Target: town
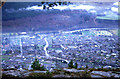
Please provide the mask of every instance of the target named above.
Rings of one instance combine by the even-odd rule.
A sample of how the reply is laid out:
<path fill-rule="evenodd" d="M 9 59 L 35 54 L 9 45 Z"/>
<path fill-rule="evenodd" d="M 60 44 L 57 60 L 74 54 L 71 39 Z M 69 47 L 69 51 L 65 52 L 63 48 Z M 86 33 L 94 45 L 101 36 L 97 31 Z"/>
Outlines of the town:
<path fill-rule="evenodd" d="M 87 66 L 90 68 L 104 68 L 108 67 L 113 68 L 117 68 L 120 66 L 119 53 L 120 44 L 118 38 L 118 36 L 112 33 L 108 30 L 94 29 L 83 29 L 79 30 L 69 31 L 49 32 L 44 33 L 40 32 L 34 32 L 36 33 L 31 32 L 27 33 L 28 32 L 10 33 L 3 33 L 2 44 L 1 46 L 2 50 L 2 68 L 5 69 L 15 68 L 16 69 L 25 69 L 32 70 L 31 65 L 35 59 L 36 58 L 38 58 L 41 65 L 44 65 L 47 70 L 57 69 L 61 68 L 65 68 L 68 67 L 68 63 L 72 60 L 74 61 L 74 65 L 76 63 L 78 64 L 78 68 L 83 68 Z"/>

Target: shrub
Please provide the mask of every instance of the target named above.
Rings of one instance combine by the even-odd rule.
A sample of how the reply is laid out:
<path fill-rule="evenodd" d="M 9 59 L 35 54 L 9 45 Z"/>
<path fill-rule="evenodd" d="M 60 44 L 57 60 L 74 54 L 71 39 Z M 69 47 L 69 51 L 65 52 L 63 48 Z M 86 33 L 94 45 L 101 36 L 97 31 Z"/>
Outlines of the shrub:
<path fill-rule="evenodd" d="M 36 57 L 35 60 L 32 64 L 31 67 L 35 70 L 40 70 L 40 66 L 39 61 Z"/>
<path fill-rule="evenodd" d="M 86 69 L 88 69 L 88 65 L 86 65 Z"/>
<path fill-rule="evenodd" d="M 85 71 L 81 73 L 83 75 L 80 77 L 89 77 L 87 78 L 91 77 L 90 74 L 90 72 Z"/>
<path fill-rule="evenodd" d="M 77 69 L 78 65 L 76 61 L 74 68 Z"/>
<path fill-rule="evenodd" d="M 46 70 L 44 66 L 44 64 L 41 68 L 40 66 L 40 70 Z"/>
<path fill-rule="evenodd" d="M 39 61 L 36 57 L 35 60 L 32 64 L 31 67 L 35 70 L 45 70 L 45 67 L 44 66 L 40 67 Z"/>
<path fill-rule="evenodd" d="M 48 75 L 52 75 L 52 73 L 47 70 L 46 74 Z"/>
<path fill-rule="evenodd" d="M 71 60 L 68 65 L 68 67 L 73 68 L 74 67 L 73 64 L 73 60 Z"/>

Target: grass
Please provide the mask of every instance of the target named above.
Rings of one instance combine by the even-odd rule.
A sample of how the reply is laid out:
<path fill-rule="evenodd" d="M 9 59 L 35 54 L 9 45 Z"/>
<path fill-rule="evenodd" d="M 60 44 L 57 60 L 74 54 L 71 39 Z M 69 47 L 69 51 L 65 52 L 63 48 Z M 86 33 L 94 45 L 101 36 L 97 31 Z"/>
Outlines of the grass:
<path fill-rule="evenodd" d="M 120 38 L 120 29 L 119 28 L 117 29 L 109 30 L 116 35 L 118 35 Z"/>
<path fill-rule="evenodd" d="M 3 73 L 2 75 L 2 79 L 19 79 L 21 78 L 17 76 L 7 75 Z"/>
<path fill-rule="evenodd" d="M 47 73 L 31 73 L 28 75 L 30 76 L 24 77 L 28 79 L 35 78 L 50 78 L 54 75 L 50 72 L 48 70 Z"/>
<path fill-rule="evenodd" d="M 74 77 L 81 77 L 79 78 L 83 77 L 87 77 L 87 78 L 91 77 L 90 74 L 91 73 L 87 71 L 79 72 L 72 72 L 64 71 L 65 75 L 70 75 Z"/>
<path fill-rule="evenodd" d="M 2 69 L 2 71 L 14 70 L 18 70 L 14 68 L 10 68 L 12 69 Z"/>
<path fill-rule="evenodd" d="M 2 55 L 2 57 L 12 57 L 14 55 Z"/>
<path fill-rule="evenodd" d="M 83 68 L 78 68 L 78 70 L 85 70 L 87 68 L 85 68 L 81 67 Z"/>
<path fill-rule="evenodd" d="M 88 72 L 89 71 L 77 72 L 71 72 L 60 69 L 62 70 L 59 70 L 55 69 L 53 73 L 54 75 L 58 75 L 62 72 L 64 72 L 64 75 L 67 75 L 65 76 L 69 75 L 73 77 L 75 77 L 84 78 L 84 77 L 88 78 L 92 77 L 90 75 L 90 71 Z M 71 69 L 70 67 L 69 69 Z"/>
<path fill-rule="evenodd" d="M 28 79 L 35 78 L 52 78 L 52 76 L 56 75 L 60 75 L 62 71 L 64 74 L 62 75 L 68 76 L 68 75 L 72 77 L 70 78 L 74 77 L 77 78 L 75 77 L 82 78 L 91 78 L 91 72 L 94 71 L 103 71 L 108 72 L 106 71 L 111 71 L 115 73 L 120 71 L 120 69 L 119 68 L 115 69 L 111 69 L 101 68 L 96 69 L 94 68 L 90 68 L 88 72 L 88 69 L 84 68 L 79 68 L 76 70 L 86 70 L 82 72 L 72 72 L 66 71 L 62 69 L 54 69 L 54 72 L 49 72 L 48 69 L 46 73 L 34 73 L 34 72 L 29 74 L 29 76 L 23 77 Z M 7 75 L 3 74 L 3 78 L 10 78 L 15 79 L 13 78 L 18 78 L 20 77 L 10 76 L 12 75 Z M 107 78 L 105 76 L 101 75 L 102 76 L 105 78 Z M 34 70 L 29 70 L 32 71 L 36 71 Z M 97 75 L 97 74 L 96 73 L 96 75 Z M 98 73 L 98 75 L 99 75 L 99 74 Z M 111 75 L 111 77 L 112 77 L 112 76 Z"/>
<path fill-rule="evenodd" d="M 48 71 L 45 73 L 33 73 L 35 72 L 28 74 L 30 75 L 22 78 L 28 79 L 35 78 L 41 78 L 39 79 L 44 78 L 50 78 L 54 75 L 50 72 Z M 21 78 L 21 77 L 10 75 L 7 74 L 7 75 L 3 73 L 2 76 L 3 79 L 8 79 L 6 78 L 14 79 L 19 78 L 17 79 Z M 36 71 L 34 70 L 29 70 L 32 71 Z M 10 70 L 10 69 L 9 68 L 9 70 Z"/>
<path fill-rule="evenodd" d="M 10 60 L 8 59 L 14 55 L 2 55 L 1 58 L 2 56 L 2 60 Z"/>
<path fill-rule="evenodd" d="M 118 29 L 118 35 L 120 38 L 120 29 Z"/>
<path fill-rule="evenodd" d="M 51 63 L 45 62 L 42 63 L 45 64 L 49 64 Z"/>
<path fill-rule="evenodd" d="M 44 78 L 51 78 L 52 76 L 52 75 L 44 73 L 32 73 L 28 76 L 23 78 L 28 79 L 32 79 L 41 78 L 39 79 Z M 21 79 L 21 77 L 15 76 L 10 75 L 2 74 L 2 79 Z"/>
<path fill-rule="evenodd" d="M 95 71 L 106 71 L 104 72 L 112 71 L 117 72 L 115 71 L 119 72 L 120 70 L 120 68 L 114 69 L 101 68 L 96 69 L 92 68 L 88 70 L 92 71 L 90 72 Z"/>

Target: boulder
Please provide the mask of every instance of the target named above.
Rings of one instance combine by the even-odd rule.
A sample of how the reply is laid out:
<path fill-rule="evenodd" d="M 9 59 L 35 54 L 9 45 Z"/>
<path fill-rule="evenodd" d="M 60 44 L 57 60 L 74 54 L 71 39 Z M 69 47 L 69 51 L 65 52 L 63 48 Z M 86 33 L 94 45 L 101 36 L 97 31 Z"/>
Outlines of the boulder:
<path fill-rule="evenodd" d="M 92 71 L 91 74 L 104 76 L 107 77 L 111 77 L 111 76 L 110 72 L 98 71 Z"/>
<path fill-rule="evenodd" d="M 34 71 L 34 73 L 46 73 L 48 71 Z"/>
<path fill-rule="evenodd" d="M 91 75 L 92 78 L 104 78 L 102 76 L 98 75 Z"/>
<path fill-rule="evenodd" d="M 53 78 L 57 78 L 55 77 L 59 78 L 63 77 L 66 78 L 70 78 L 72 76 L 66 75 L 54 75 Z"/>
<path fill-rule="evenodd" d="M 83 70 L 71 69 L 64 68 L 63 70 L 70 72 L 84 72 L 86 70 Z"/>
<path fill-rule="evenodd" d="M 17 76 L 21 76 L 20 72 L 11 72 L 7 73 L 7 75 Z"/>
<path fill-rule="evenodd" d="M 27 72 L 23 74 L 22 77 L 30 76 L 29 75 L 30 73 L 34 73 L 32 72 Z"/>

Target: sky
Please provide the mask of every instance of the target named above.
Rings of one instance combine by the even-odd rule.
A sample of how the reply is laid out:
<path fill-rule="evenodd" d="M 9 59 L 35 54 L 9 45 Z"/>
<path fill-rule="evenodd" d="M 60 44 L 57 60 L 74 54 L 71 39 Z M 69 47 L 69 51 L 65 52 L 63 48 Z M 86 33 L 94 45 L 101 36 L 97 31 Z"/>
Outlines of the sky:
<path fill-rule="evenodd" d="M 119 7 L 118 2 L 112 2 L 94 3 L 70 3 L 66 5 L 59 5 L 57 2 L 53 7 L 49 7 L 49 9 L 44 9 L 43 10 L 44 4 L 47 8 L 50 3 L 47 4 L 47 3 L 42 4 L 41 2 L 6 2 L 2 8 L 2 20 L 3 32 L 6 31 L 6 32 L 11 31 L 15 31 L 17 30 L 22 31 L 45 30 L 53 30 L 66 29 L 70 28 L 71 29 L 94 27 L 115 27 L 119 25 L 115 24 L 114 20 L 120 20 L 119 15 L 120 17 L 120 14 L 118 10 L 120 6 Z M 100 24 L 96 26 L 94 21 L 92 20 L 94 23 L 89 22 L 88 24 L 84 22 L 82 17 L 81 16 L 81 15 L 85 18 L 84 16 L 88 16 L 93 17 L 95 16 L 97 20 L 109 20 L 113 20 L 113 23 L 107 24 L 105 24 L 105 21 L 102 22 L 100 26 Z M 84 15 L 82 15 L 83 13 Z"/>
<path fill-rule="evenodd" d="M 85 5 L 83 4 L 75 3 L 67 5 L 58 5 L 57 3 L 57 6 L 50 7 L 49 10 L 61 10 L 59 11 L 68 10 L 79 10 L 83 9 L 89 12 L 99 15 L 105 15 L 101 17 L 99 16 L 98 15 L 98 19 L 103 19 L 101 18 L 106 19 L 110 19 L 117 20 L 118 18 L 118 14 L 120 14 L 118 11 L 120 10 L 118 10 L 120 6 L 118 6 L 118 2 L 113 2 L 111 5 L 111 2 L 109 7 L 108 3 L 106 7 L 102 6 L 99 6 L 90 4 L 86 5 L 85 3 Z M 19 2 L 11 3 L 9 2 L 5 4 L 3 8 L 3 16 L 5 16 L 8 12 L 8 14 L 11 13 L 16 13 L 16 14 L 23 11 L 43 11 L 43 5 L 41 5 L 41 3 L 28 3 L 24 2 L 24 4 Z M 40 4 L 41 6 L 37 6 Z M 46 6 L 47 8 L 47 5 Z M 4 17 L 3 18 L 4 20 Z"/>

